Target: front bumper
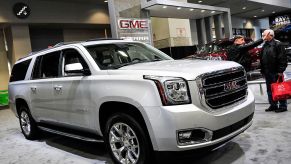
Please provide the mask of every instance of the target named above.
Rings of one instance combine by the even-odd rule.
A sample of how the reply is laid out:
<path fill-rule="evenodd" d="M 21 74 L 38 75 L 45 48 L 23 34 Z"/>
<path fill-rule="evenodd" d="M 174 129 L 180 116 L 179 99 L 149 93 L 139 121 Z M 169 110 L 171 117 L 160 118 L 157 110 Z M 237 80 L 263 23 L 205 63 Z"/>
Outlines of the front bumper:
<path fill-rule="evenodd" d="M 253 94 L 249 91 L 246 101 L 232 107 L 224 112 L 218 114 L 206 112 L 205 110 L 200 109 L 196 106 L 192 104 L 172 106 L 154 107 L 149 107 L 145 108 L 147 112 L 150 124 L 152 129 L 151 132 L 154 134 L 150 134 L 154 149 L 157 151 L 182 151 L 196 149 L 210 146 L 221 143 L 241 133 L 251 126 L 252 122 L 252 116 L 254 112 L 255 107 Z M 178 144 L 177 137 L 177 133 L 179 130 L 190 129 L 194 128 L 201 128 L 209 130 L 214 132 L 213 139 L 210 141 L 202 143 L 189 145 L 182 145 Z"/>

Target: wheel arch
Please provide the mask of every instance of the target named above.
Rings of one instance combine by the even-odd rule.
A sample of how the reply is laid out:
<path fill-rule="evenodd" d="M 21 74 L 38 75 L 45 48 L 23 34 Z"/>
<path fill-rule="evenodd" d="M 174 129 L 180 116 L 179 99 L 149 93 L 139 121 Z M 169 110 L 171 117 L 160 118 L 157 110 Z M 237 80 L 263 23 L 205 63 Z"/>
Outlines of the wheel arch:
<path fill-rule="evenodd" d="M 23 98 L 17 98 L 15 99 L 15 103 L 16 113 L 19 118 L 20 112 L 20 108 L 22 105 L 26 106 L 28 111 L 26 111 L 30 113 L 30 109 L 28 104 L 26 100 Z"/>
<path fill-rule="evenodd" d="M 124 113 L 129 115 L 133 117 L 142 127 L 142 128 L 146 130 L 145 132 L 150 142 L 153 149 L 155 149 L 157 146 L 156 142 L 154 138 L 152 129 L 150 124 L 148 120 L 149 120 L 145 112 L 142 112 L 141 106 L 137 107 L 137 106 L 126 102 L 114 101 L 109 101 L 102 103 L 99 109 L 99 123 L 100 129 L 102 134 L 104 134 L 105 126 L 106 122 L 109 118 L 111 116 L 115 113 Z"/>

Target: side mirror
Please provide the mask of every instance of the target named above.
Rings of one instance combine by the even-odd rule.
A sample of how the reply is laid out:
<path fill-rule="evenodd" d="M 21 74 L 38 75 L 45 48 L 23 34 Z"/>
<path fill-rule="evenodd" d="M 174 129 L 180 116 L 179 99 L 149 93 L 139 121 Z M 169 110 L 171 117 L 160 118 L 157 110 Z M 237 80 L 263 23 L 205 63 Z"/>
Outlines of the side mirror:
<path fill-rule="evenodd" d="M 74 64 L 69 64 L 65 65 L 65 72 L 68 73 L 77 73 L 85 75 L 89 75 L 91 74 L 89 69 L 84 69 L 82 65 L 80 64 L 82 63 L 72 63 Z"/>

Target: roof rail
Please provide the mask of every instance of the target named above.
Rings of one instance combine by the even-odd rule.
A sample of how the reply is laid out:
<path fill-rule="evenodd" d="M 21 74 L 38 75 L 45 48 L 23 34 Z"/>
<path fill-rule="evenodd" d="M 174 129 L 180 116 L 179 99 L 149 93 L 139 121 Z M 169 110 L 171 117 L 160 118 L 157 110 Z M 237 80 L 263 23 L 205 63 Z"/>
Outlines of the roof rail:
<path fill-rule="evenodd" d="M 124 39 L 116 38 L 94 38 L 92 39 L 86 40 L 86 42 L 92 41 L 96 41 L 109 40 L 122 40 Z"/>
<path fill-rule="evenodd" d="M 20 59 L 25 59 L 26 58 L 34 55 L 38 53 L 49 49 L 53 47 L 51 47 L 37 51 L 31 52 L 25 56 L 18 59 L 17 61 L 22 60 Z"/>
<path fill-rule="evenodd" d="M 54 45 L 53 47 L 56 47 L 64 45 L 73 44 L 83 42 L 81 41 L 72 41 L 70 42 L 61 42 Z"/>
<path fill-rule="evenodd" d="M 53 46 L 39 51 L 31 52 L 26 56 L 20 58 L 16 61 L 23 59 L 28 58 L 26 57 L 32 56 L 38 53 L 46 50 L 52 48 L 58 47 L 64 45 L 79 43 L 83 42 L 85 41 L 73 41 L 71 42 L 62 42 L 58 43 Z M 112 38 L 95 38 L 87 40 L 84 42 L 95 41 L 110 40 L 122 40 L 124 39 Z"/>

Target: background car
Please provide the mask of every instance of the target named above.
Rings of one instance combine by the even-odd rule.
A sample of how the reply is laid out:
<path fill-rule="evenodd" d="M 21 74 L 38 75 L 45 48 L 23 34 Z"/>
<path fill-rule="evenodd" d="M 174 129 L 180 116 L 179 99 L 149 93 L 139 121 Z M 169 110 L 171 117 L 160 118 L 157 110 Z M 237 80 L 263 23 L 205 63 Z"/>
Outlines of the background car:
<path fill-rule="evenodd" d="M 286 53 L 288 61 L 289 62 L 291 62 L 291 46 L 290 46 L 286 48 Z"/>
<path fill-rule="evenodd" d="M 187 59 L 192 58 L 198 58 L 208 60 L 227 60 L 228 53 L 227 50 L 228 47 L 233 44 L 233 39 L 229 38 L 225 38 L 225 39 L 216 40 L 208 43 L 199 48 L 199 46 L 197 52 L 193 55 L 188 56 L 186 57 Z M 252 58 L 252 70 L 258 69 L 259 65 L 259 53 L 261 52 L 261 48 L 260 47 L 256 47 L 250 50 L 249 51 L 249 52 Z M 252 42 L 253 40 L 249 38 L 245 38 L 246 43 Z"/>

